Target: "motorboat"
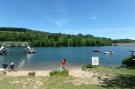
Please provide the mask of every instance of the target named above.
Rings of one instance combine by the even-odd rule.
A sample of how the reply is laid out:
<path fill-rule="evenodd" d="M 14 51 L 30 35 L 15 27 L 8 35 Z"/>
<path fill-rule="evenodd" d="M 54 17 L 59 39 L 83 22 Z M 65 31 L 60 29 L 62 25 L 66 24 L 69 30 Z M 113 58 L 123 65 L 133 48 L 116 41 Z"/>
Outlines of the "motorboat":
<path fill-rule="evenodd" d="M 33 49 L 27 51 L 28 54 L 35 53 L 35 50 Z"/>
<path fill-rule="evenodd" d="M 36 51 L 28 45 L 28 47 L 26 49 L 27 53 L 30 54 L 37 52 Z"/>
<path fill-rule="evenodd" d="M 111 51 L 105 51 L 104 54 L 113 54 L 113 52 Z"/>
<path fill-rule="evenodd" d="M 93 50 L 93 52 L 97 52 L 98 53 L 102 51 L 100 50 Z"/>
<path fill-rule="evenodd" d="M 6 50 L 1 50 L 0 53 L 0 55 L 6 54 Z"/>

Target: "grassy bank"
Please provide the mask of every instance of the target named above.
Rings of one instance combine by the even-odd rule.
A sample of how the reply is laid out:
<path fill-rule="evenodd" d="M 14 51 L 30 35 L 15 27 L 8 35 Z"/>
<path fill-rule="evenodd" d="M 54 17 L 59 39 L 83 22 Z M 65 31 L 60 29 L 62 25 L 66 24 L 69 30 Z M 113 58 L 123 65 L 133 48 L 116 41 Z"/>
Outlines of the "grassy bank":
<path fill-rule="evenodd" d="M 5 77 L 1 79 L 0 80 L 0 89 L 105 89 L 100 87 L 101 86 L 91 85 L 82 84 L 80 85 L 75 85 L 72 81 L 76 78 L 71 77 L 65 78 L 67 77 Z"/>
<path fill-rule="evenodd" d="M 99 66 L 90 68 L 83 67 L 82 70 L 87 71 L 91 71 L 99 73 L 101 75 L 106 75 L 112 77 L 110 76 L 124 75 L 135 75 L 135 69 L 126 68 L 118 67 L 114 68 L 116 67 L 101 66 Z"/>
<path fill-rule="evenodd" d="M 85 65 L 82 69 L 85 71 L 92 71 L 99 74 L 99 79 L 103 80 L 102 84 L 100 85 L 103 87 L 106 89 L 106 88 L 109 89 L 135 89 L 135 69 L 125 68 L 120 67 L 116 68 L 111 67 L 99 66 L 91 68 L 86 68 L 86 67 Z"/>
<path fill-rule="evenodd" d="M 135 89 L 135 71 L 134 69 L 120 68 L 116 68 L 108 67 L 98 66 L 100 67 L 88 68 L 83 68 L 83 70 L 88 72 L 97 74 L 99 75 L 95 76 L 95 80 L 97 78 L 103 81 L 99 84 L 93 84 L 85 83 L 85 80 L 81 78 L 77 78 L 70 76 L 64 77 L 60 76 L 42 77 L 33 77 L 29 76 L 23 77 L 16 77 L 6 76 L 1 74 L 0 77 L 0 89 Z M 93 82 L 91 78 L 90 80 L 88 77 L 87 81 L 89 81 Z M 77 83 L 80 81 L 82 81 L 82 83 L 80 84 Z"/>

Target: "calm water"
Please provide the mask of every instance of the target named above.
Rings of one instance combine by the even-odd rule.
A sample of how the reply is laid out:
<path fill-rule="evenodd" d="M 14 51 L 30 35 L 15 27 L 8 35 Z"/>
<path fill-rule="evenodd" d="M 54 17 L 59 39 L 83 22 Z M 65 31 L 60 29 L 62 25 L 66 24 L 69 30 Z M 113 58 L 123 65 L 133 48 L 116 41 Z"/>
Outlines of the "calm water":
<path fill-rule="evenodd" d="M 36 53 L 34 54 L 27 54 L 25 53 L 23 48 L 10 48 L 8 49 L 8 53 L 5 55 L 0 55 L 0 64 L 1 66 L 4 62 L 5 63 L 9 64 L 10 62 L 14 62 L 17 69 L 20 64 L 20 68 L 18 69 L 45 69 L 52 68 L 54 69 L 58 67 L 59 61 L 63 58 L 69 59 L 68 60 L 68 67 L 73 67 L 82 66 L 80 65 L 91 63 L 91 57 L 94 56 L 98 56 L 100 61 L 100 65 L 117 66 L 121 65 L 121 60 L 126 57 L 130 55 L 129 49 L 130 50 L 135 49 L 135 47 L 131 46 L 103 46 L 99 47 L 59 47 L 53 48 L 49 47 L 43 48 L 34 48 L 36 49 Z M 103 54 L 104 51 L 112 51 L 115 53 L 112 55 Z M 96 49 L 99 49 L 103 52 L 99 53 L 93 53 L 92 51 Z"/>

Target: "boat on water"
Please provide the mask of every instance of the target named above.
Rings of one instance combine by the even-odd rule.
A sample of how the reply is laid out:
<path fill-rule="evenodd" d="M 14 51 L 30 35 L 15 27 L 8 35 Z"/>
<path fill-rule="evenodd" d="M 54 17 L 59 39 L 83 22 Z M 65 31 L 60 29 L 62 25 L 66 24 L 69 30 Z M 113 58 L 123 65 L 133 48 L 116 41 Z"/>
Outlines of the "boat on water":
<path fill-rule="evenodd" d="M 98 53 L 102 51 L 100 50 L 93 50 L 93 52 L 97 52 Z"/>
<path fill-rule="evenodd" d="M 32 48 L 28 45 L 28 47 L 26 49 L 27 53 L 30 54 L 37 52 L 36 51 L 36 50 Z"/>
<path fill-rule="evenodd" d="M 6 50 L 0 50 L 0 55 L 6 54 Z"/>
<path fill-rule="evenodd" d="M 105 51 L 104 54 L 113 54 L 113 52 L 111 51 Z"/>
<path fill-rule="evenodd" d="M 35 53 L 35 50 L 33 49 L 27 51 L 28 54 Z"/>

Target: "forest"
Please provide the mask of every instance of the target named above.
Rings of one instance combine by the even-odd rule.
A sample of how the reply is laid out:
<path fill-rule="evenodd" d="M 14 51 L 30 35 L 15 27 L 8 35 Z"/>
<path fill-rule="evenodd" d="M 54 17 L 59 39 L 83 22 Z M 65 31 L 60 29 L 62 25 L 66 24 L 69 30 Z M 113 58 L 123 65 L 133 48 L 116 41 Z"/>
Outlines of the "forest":
<path fill-rule="evenodd" d="M 33 30 L 24 28 L 8 27 L 0 27 L 0 40 L 1 42 L 8 41 L 16 41 L 27 42 L 25 41 L 29 42 L 30 45 L 34 47 L 54 47 L 75 46 L 107 46 L 112 45 L 112 39 L 103 37 L 96 37 L 92 35 L 85 35 L 81 34 L 75 35 L 69 34 L 57 33 L 53 33 L 38 31 Z"/>
<path fill-rule="evenodd" d="M 113 40 L 113 43 L 135 43 L 135 40 L 129 39 L 116 39 L 118 40 Z"/>

